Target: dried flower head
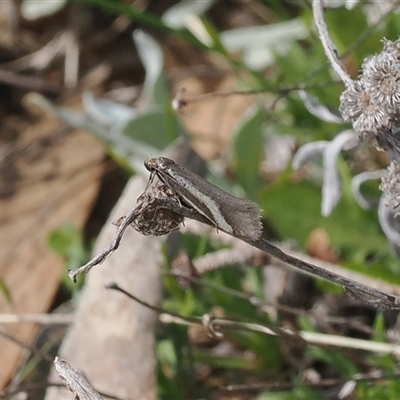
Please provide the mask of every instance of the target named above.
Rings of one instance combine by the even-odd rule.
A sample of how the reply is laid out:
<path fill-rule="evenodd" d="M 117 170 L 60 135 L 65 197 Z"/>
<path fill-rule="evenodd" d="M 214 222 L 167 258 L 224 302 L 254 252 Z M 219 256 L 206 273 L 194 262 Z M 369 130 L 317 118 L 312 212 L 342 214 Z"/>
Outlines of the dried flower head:
<path fill-rule="evenodd" d="M 373 101 L 370 96 L 365 90 L 362 81 L 354 81 L 342 94 L 340 98 L 340 110 L 345 121 L 353 123 L 353 127 L 356 132 L 365 137 L 369 133 L 376 135 L 382 131 L 390 128 L 389 124 L 390 118 L 386 110 L 376 105 Z"/>
<path fill-rule="evenodd" d="M 147 189 L 137 200 L 137 215 L 135 219 L 132 223 L 133 228 L 144 235 L 163 236 L 175 230 L 179 229 L 180 225 L 184 220 L 183 216 L 172 211 L 167 207 L 162 205 L 162 200 L 171 200 L 179 204 L 179 200 L 171 189 L 165 185 L 159 182 Z"/>
<path fill-rule="evenodd" d="M 385 38 L 383 38 L 382 41 L 384 45 L 382 53 L 383 52 L 389 54 L 394 58 L 398 60 L 400 60 L 400 40 L 392 41 Z"/>
<path fill-rule="evenodd" d="M 365 95 L 364 89 L 359 81 L 355 81 L 352 85 L 348 86 L 344 92 L 342 92 L 340 99 L 340 111 L 344 120 L 347 122 L 355 122 L 359 118 L 363 111 L 363 99 Z"/>
<path fill-rule="evenodd" d="M 384 109 L 392 115 L 396 114 L 396 110 L 400 107 L 400 62 L 388 53 L 383 52 L 378 55 L 374 56 L 366 61 L 363 66 L 363 75 L 361 79 L 362 85 L 365 91 L 370 97 L 373 103 L 379 108 Z"/>
<path fill-rule="evenodd" d="M 385 174 L 382 178 L 380 188 L 384 193 L 385 199 L 385 205 L 392 211 L 397 215 L 400 213 L 400 163 L 393 160 L 387 169 Z"/>

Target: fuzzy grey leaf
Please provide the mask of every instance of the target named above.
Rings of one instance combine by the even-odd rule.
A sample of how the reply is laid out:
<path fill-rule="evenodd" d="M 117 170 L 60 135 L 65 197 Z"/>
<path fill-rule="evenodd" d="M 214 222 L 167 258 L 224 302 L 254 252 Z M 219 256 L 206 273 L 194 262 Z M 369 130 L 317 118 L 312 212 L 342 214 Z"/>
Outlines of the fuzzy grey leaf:
<path fill-rule="evenodd" d="M 101 125 L 110 126 L 126 124 L 130 120 L 134 119 L 137 115 L 137 111 L 134 109 L 125 105 L 114 102 L 107 99 L 96 98 L 91 92 L 85 92 L 83 95 L 83 103 L 88 116 Z"/>
<path fill-rule="evenodd" d="M 335 112 L 327 107 L 321 104 L 317 98 L 311 95 L 304 90 L 299 90 L 299 96 L 303 101 L 308 111 L 313 115 L 324 121 L 329 122 L 338 123 L 342 123 L 344 122 L 338 110 L 335 114 Z"/>
<path fill-rule="evenodd" d="M 143 92 L 141 97 L 144 102 L 150 103 L 154 98 L 156 86 L 161 77 L 163 72 L 164 60 L 162 50 L 156 40 L 142 30 L 136 30 L 133 34 L 133 38 L 137 48 L 138 53 L 146 72 L 145 81 L 143 87 Z"/>
<path fill-rule="evenodd" d="M 360 189 L 362 184 L 370 180 L 374 180 L 381 179 L 385 172 L 385 170 L 380 170 L 376 171 L 369 172 L 371 171 L 361 173 L 353 177 L 351 184 L 351 189 L 354 197 L 358 204 L 364 209 L 368 210 L 373 208 L 377 206 L 380 200 L 376 198 L 369 198 L 363 195 Z"/>
<path fill-rule="evenodd" d="M 318 155 L 321 155 L 330 142 L 328 141 L 317 141 L 315 142 L 309 143 L 302 146 L 298 149 L 293 159 L 292 164 L 292 168 L 295 170 L 299 169 L 303 165 L 308 161 Z"/>
<path fill-rule="evenodd" d="M 243 27 L 225 31 L 221 33 L 220 38 L 225 48 L 232 52 L 241 51 L 245 63 L 255 69 L 259 69 L 268 67 L 274 62 L 276 53 L 286 53 L 290 48 L 290 44 L 297 40 L 305 39 L 309 34 L 307 27 L 301 19 L 294 19 L 289 21 L 279 23 L 257 26 L 253 26 Z"/>
<path fill-rule="evenodd" d="M 339 173 L 337 166 L 337 160 L 341 150 L 344 148 L 349 148 L 355 141 L 357 139 L 353 130 L 346 130 L 337 135 L 326 147 L 324 153 L 324 176 L 322 192 L 322 199 L 321 214 L 324 216 L 329 216 L 339 201 L 341 196 L 341 183 Z"/>
<path fill-rule="evenodd" d="M 187 18 L 194 15 L 199 16 L 203 15 L 215 2 L 215 0 L 205 0 L 199 1 L 185 0 L 176 4 L 171 7 L 164 13 L 162 17 L 162 21 L 168 25 L 175 28 L 182 28 L 186 25 Z"/>
<path fill-rule="evenodd" d="M 20 11 L 22 16 L 28 20 L 36 20 L 42 18 L 47 17 L 54 14 L 62 9 L 67 4 L 67 0 L 38 1 L 36 0 L 23 0 Z"/>
<path fill-rule="evenodd" d="M 384 194 L 379 203 L 378 214 L 380 225 L 383 231 L 391 243 L 396 247 L 400 247 L 400 242 L 399 223 L 396 219 L 395 215 L 391 210 L 386 207 L 386 202 Z"/>
<path fill-rule="evenodd" d="M 38 108 L 44 112 L 55 116 L 74 128 L 85 128 L 87 118 L 86 118 L 85 114 L 67 109 L 56 105 L 54 103 L 38 93 L 31 93 L 27 95 L 28 102 L 32 105 Z"/>

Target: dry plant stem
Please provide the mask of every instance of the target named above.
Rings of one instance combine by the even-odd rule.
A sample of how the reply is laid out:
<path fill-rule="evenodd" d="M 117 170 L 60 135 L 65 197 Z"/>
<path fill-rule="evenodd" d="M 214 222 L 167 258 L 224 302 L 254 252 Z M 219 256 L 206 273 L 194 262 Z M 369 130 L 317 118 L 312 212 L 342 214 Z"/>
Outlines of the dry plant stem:
<path fill-rule="evenodd" d="M 338 56 L 338 53 L 330 37 L 329 33 L 324 17 L 323 4 L 323 0 L 313 0 L 313 12 L 314 20 L 316 24 L 321 42 L 323 44 L 326 55 L 330 62 L 332 66 L 343 82 L 348 86 L 352 85 L 352 80 L 345 70 L 343 65 L 341 61 Z"/>
<path fill-rule="evenodd" d="M 59 324 L 66 325 L 72 323 L 74 320 L 74 314 L 0 314 L 0 323 L 6 324 L 25 323 L 36 323 L 44 325 L 54 325 Z"/>
<path fill-rule="evenodd" d="M 279 95 L 278 98 L 279 99 L 283 98 L 292 92 L 297 91 L 301 89 L 306 90 L 310 90 L 315 88 L 319 89 L 325 86 L 332 85 L 331 82 L 326 85 L 298 85 L 286 88 L 269 88 L 254 90 L 240 91 L 242 90 L 222 91 L 218 91 L 201 94 L 197 96 L 190 98 L 184 98 L 184 89 L 179 90 L 172 102 L 173 106 L 175 110 L 179 110 L 184 107 L 191 104 L 200 102 L 208 100 L 211 98 L 222 98 L 234 96 L 252 96 L 259 95 L 267 93 L 275 93 Z"/>
<path fill-rule="evenodd" d="M 325 346 L 344 348 L 367 351 L 379 354 L 391 354 L 396 356 L 400 355 L 400 346 L 384 343 L 346 337 L 342 336 L 303 331 L 295 332 L 288 329 L 273 329 L 259 324 L 243 322 L 218 318 L 210 320 L 207 328 L 219 333 L 221 328 L 229 329 L 254 331 L 273 336 L 283 336 L 287 338 L 299 339 L 310 345 Z M 164 323 L 170 323 L 188 325 L 192 323 L 185 317 L 178 317 L 169 313 L 160 314 L 160 321 Z M 200 324 L 200 322 L 195 323 Z"/>
<path fill-rule="evenodd" d="M 373 330 L 368 326 L 363 324 L 355 319 L 342 317 L 334 317 L 326 315 L 324 316 L 318 315 L 312 310 L 307 311 L 303 309 L 284 305 L 277 303 L 271 303 L 264 300 L 249 293 L 229 288 L 195 276 L 191 276 L 186 273 L 183 273 L 176 271 L 168 273 L 169 275 L 184 279 L 192 283 L 202 287 L 208 287 L 233 297 L 246 300 L 254 306 L 260 308 L 263 312 L 268 312 L 268 308 L 272 308 L 285 313 L 297 316 L 306 316 L 315 321 L 322 322 L 328 324 L 341 325 L 345 325 L 357 330 L 368 335 L 373 335 Z"/>
<path fill-rule="evenodd" d="M 221 388 L 228 391 L 242 391 L 277 390 L 289 390 L 300 387 L 305 387 L 326 388 L 334 386 L 342 385 L 350 381 L 359 382 L 373 382 L 382 380 L 386 381 L 391 380 L 398 380 L 400 376 L 399 374 L 397 374 L 386 376 L 380 371 L 374 371 L 368 374 L 358 374 L 349 379 L 344 378 L 328 379 L 324 379 L 319 382 L 296 383 L 284 382 L 271 382 L 247 384 L 236 384 Z"/>
<path fill-rule="evenodd" d="M 2 69 L 17 72 L 21 72 L 28 69 L 43 70 L 49 67 L 56 57 L 64 53 L 66 45 L 68 34 L 69 33 L 65 32 L 60 35 L 56 35 L 53 39 L 37 51 L 33 53 L 24 56 L 18 59 L 2 64 Z"/>
<path fill-rule="evenodd" d="M 230 266 L 248 264 L 252 265 L 256 261 L 257 265 L 271 263 L 275 265 L 287 267 L 287 263 L 273 258 L 273 257 L 265 252 L 253 247 L 244 247 L 233 246 L 233 248 L 220 250 L 213 252 L 192 260 L 193 266 L 198 274 L 202 275 L 214 270 Z M 312 257 L 306 254 L 298 252 L 284 246 L 281 246 L 282 251 L 291 256 L 333 273 L 382 291 L 390 293 L 400 297 L 400 286 L 375 279 L 357 272 L 344 268 L 337 264 L 335 264 Z M 190 279 L 188 274 L 182 273 L 174 269 L 172 275 L 191 280 L 194 283 L 201 284 L 201 279 Z M 262 299 L 249 300 L 255 305 L 263 303 Z M 227 241 L 222 239 L 222 243 L 231 245 L 231 241 Z M 194 234 L 200 234 L 195 229 Z"/>
<path fill-rule="evenodd" d="M 69 390 L 74 393 L 75 399 L 84 400 L 104 400 L 99 394 L 86 379 L 67 362 L 63 360 L 58 357 L 56 357 L 54 361 L 54 365 L 62 381 Z"/>
<path fill-rule="evenodd" d="M 77 86 L 79 71 L 79 62 L 80 54 L 79 45 L 75 34 L 72 30 L 65 33 L 66 37 L 65 54 L 64 77 L 64 83 L 67 88 L 74 88 Z"/>
<path fill-rule="evenodd" d="M 106 289 L 111 289 L 119 292 L 123 294 L 145 307 L 155 312 L 160 314 L 165 313 L 167 313 L 172 316 L 177 318 L 181 318 L 185 320 L 186 322 L 191 323 L 198 323 L 199 319 L 198 318 L 190 317 L 184 317 L 180 314 L 167 311 L 162 308 L 152 305 L 142 300 L 130 293 L 120 287 L 117 283 L 113 282 L 112 282 L 106 285 Z"/>
<path fill-rule="evenodd" d="M 400 346 L 367 340 L 358 339 L 335 335 L 330 335 L 313 332 L 308 332 L 304 331 L 296 332 L 289 329 L 273 328 L 254 323 L 248 323 L 221 318 L 214 318 L 207 314 L 201 317 L 186 317 L 179 314 L 167 311 L 164 309 L 147 303 L 121 288 L 115 283 L 111 283 L 106 287 L 120 292 L 142 305 L 160 314 L 160 321 L 164 323 L 172 323 L 188 325 L 194 324 L 204 326 L 211 333 L 216 336 L 221 337 L 220 328 L 252 331 L 274 336 L 278 336 L 296 340 L 301 340 L 308 344 L 325 346 L 342 347 L 353 349 L 369 351 L 375 353 L 379 353 L 400 355 Z"/>
<path fill-rule="evenodd" d="M 271 92 L 271 89 L 260 89 L 256 90 L 252 90 L 242 91 L 238 90 L 226 91 L 219 91 L 202 94 L 192 98 L 188 99 L 183 99 L 179 101 L 185 104 L 190 104 L 199 102 L 213 98 L 222 98 L 234 96 L 242 96 L 262 94 L 266 93 Z"/>
<path fill-rule="evenodd" d="M 68 274 L 74 283 L 76 283 L 76 276 L 82 273 L 87 273 L 92 268 L 97 265 L 101 264 L 107 257 L 119 247 L 122 238 L 124 233 L 127 228 L 134 220 L 137 214 L 136 209 L 132 209 L 129 214 L 125 217 L 119 226 L 117 230 L 113 240 L 111 244 L 99 254 L 87 263 L 78 269 L 70 270 Z"/>
<path fill-rule="evenodd" d="M 394 283 L 390 283 L 386 282 L 367 276 L 355 271 L 349 270 L 338 265 L 309 256 L 309 255 L 288 249 L 289 250 L 284 249 L 285 253 L 309 263 L 314 264 L 325 270 L 328 270 L 338 275 L 348 278 L 352 280 L 382 291 L 390 293 L 397 296 L 400 296 L 400 286 Z M 281 263 L 278 261 L 276 264 L 279 266 Z"/>
<path fill-rule="evenodd" d="M 262 238 L 254 243 L 248 242 L 250 244 L 268 253 L 274 257 L 304 272 L 314 275 L 343 286 L 346 292 L 353 295 L 358 300 L 377 309 L 400 309 L 400 299 L 398 296 L 392 295 L 371 287 L 342 276 L 292 256 L 284 252 L 265 239 Z M 363 297 L 362 295 L 371 297 L 372 298 Z"/>
<path fill-rule="evenodd" d="M 262 237 L 256 240 L 238 236 L 231 232 L 231 235 L 269 254 L 279 260 L 309 274 L 320 277 L 324 279 L 338 284 L 344 287 L 347 293 L 353 296 L 358 300 L 370 306 L 380 310 L 391 309 L 400 309 L 400 297 L 392 295 L 342 276 L 287 254 L 264 238 Z M 177 213 L 181 213 L 184 217 L 191 218 L 204 223 L 211 225 L 208 220 L 194 210 L 173 202 L 167 201 L 171 210 Z M 165 201 L 162 206 L 166 206 Z"/>
<path fill-rule="evenodd" d="M 34 390 L 51 387 L 64 387 L 63 384 L 50 383 L 43 381 L 45 382 L 40 382 L 28 384 L 20 385 L 12 389 L 8 388 L 4 391 L 0 393 L 0 400 L 16 400 L 20 399 L 19 395 L 21 392 L 21 399 L 26 399 L 25 395 L 31 391 Z"/>
<path fill-rule="evenodd" d="M 400 309 L 400 297 L 392 295 L 324 269 L 313 264 L 301 260 L 286 253 L 262 237 L 255 240 L 251 238 L 246 237 L 230 232 L 231 235 L 269 254 L 279 260 L 307 273 L 344 286 L 346 293 L 367 305 L 380 310 L 391 309 Z M 107 256 L 118 248 L 124 232 L 137 216 L 137 210 L 133 209 L 123 221 L 119 227 L 112 243 L 98 255 L 82 267 L 68 272 L 71 278 L 75 283 L 77 274 L 88 272 L 93 267 L 103 262 Z M 168 208 L 172 211 L 185 217 L 193 219 L 211 226 L 216 227 L 209 220 L 192 208 L 186 207 L 179 202 L 169 199 L 158 199 L 160 207 Z"/>
<path fill-rule="evenodd" d="M 28 351 L 33 354 L 34 354 L 47 361 L 51 362 L 54 360 L 49 355 L 45 353 L 41 350 L 33 346 L 29 345 L 26 344 L 21 341 L 8 332 L 7 331 L 1 324 L 0 326 L 0 335 L 14 343 L 18 346 Z"/>
<path fill-rule="evenodd" d="M 0 82 L 8 85 L 13 86 L 32 91 L 44 92 L 54 94 L 61 94 L 63 90 L 62 86 L 40 78 L 34 76 L 30 76 L 24 75 L 2 70 L 0 73 Z"/>
<path fill-rule="evenodd" d="M 343 286 L 346 293 L 367 305 L 381 310 L 390 309 L 400 309 L 400 298 L 370 286 L 320 267 L 311 263 L 292 256 L 286 253 L 263 237 L 260 215 L 261 211 L 256 204 L 233 196 L 213 185 L 196 174 L 177 164 L 168 158 L 161 157 L 148 160 L 144 164 L 151 173 L 149 183 L 145 193 L 140 196 L 136 207 L 122 220 L 112 243 L 96 257 L 82 267 L 68 273 L 75 282 L 77 274 L 88 271 L 94 266 L 103 262 L 108 255 L 117 249 L 119 245 L 126 228 L 130 225 L 139 232 L 146 235 L 150 234 L 155 235 L 168 233 L 178 228 L 184 217 L 193 219 L 211 226 L 251 245 L 285 263 L 306 273 L 316 276 Z M 160 180 L 157 184 L 149 188 L 155 176 Z"/>

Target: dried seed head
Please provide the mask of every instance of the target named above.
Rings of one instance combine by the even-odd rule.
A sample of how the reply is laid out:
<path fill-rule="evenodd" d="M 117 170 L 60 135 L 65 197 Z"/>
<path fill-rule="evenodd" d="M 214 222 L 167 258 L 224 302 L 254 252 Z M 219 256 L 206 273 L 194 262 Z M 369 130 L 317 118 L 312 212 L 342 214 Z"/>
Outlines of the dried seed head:
<path fill-rule="evenodd" d="M 370 97 L 373 103 L 379 108 L 384 109 L 390 112 L 390 114 L 395 114 L 400 105 L 400 62 L 390 54 L 383 52 L 378 55 L 374 56 L 364 63 L 363 68 L 363 75 L 361 79 L 365 91 Z"/>
<path fill-rule="evenodd" d="M 391 210 L 397 215 L 400 213 L 400 164 L 393 160 L 387 169 L 386 174 L 382 178 L 380 188 L 384 193 L 385 195 L 386 206 Z"/>
<path fill-rule="evenodd" d="M 399 40 L 393 41 L 383 38 L 382 41 L 384 45 L 383 50 L 382 52 L 386 53 L 390 55 L 397 60 L 400 60 L 400 42 Z"/>
<path fill-rule="evenodd" d="M 341 95 L 340 100 L 340 111 L 344 120 L 347 122 L 355 122 L 360 116 L 363 113 L 364 105 L 367 96 L 362 85 L 359 81 L 354 81 L 354 83 L 348 87 L 346 89 Z"/>
<path fill-rule="evenodd" d="M 384 109 L 377 106 L 373 101 L 370 95 L 366 92 L 362 81 L 356 81 L 342 93 L 340 100 L 341 103 L 340 108 L 343 118 L 347 122 L 352 122 L 355 131 L 364 137 L 371 132 L 374 136 L 384 129 L 389 129 L 389 116 Z"/>
<path fill-rule="evenodd" d="M 362 73 L 359 80 L 351 83 L 342 94 L 340 101 L 340 110 L 345 121 L 353 123 L 353 129 L 365 139 L 370 140 L 380 150 L 385 150 L 390 152 L 394 158 L 400 159 L 400 154 L 397 137 L 394 133 L 399 127 L 400 117 L 400 40 L 394 41 L 383 39 L 384 47 L 382 52 L 365 60 L 362 67 Z"/>
<path fill-rule="evenodd" d="M 171 189 L 165 185 L 159 182 L 157 182 L 142 194 L 137 201 L 137 215 L 132 224 L 133 228 L 144 235 L 162 236 L 180 228 L 180 224 L 183 222 L 184 218 L 183 216 L 172 211 L 167 207 L 162 205 L 162 200 L 172 200 L 179 204 L 179 200 Z"/>

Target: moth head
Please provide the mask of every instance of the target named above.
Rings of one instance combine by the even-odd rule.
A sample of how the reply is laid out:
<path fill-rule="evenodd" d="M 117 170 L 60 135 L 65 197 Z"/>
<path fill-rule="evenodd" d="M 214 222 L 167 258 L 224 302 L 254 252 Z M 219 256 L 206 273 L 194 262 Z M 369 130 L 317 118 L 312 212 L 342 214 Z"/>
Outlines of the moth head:
<path fill-rule="evenodd" d="M 156 158 L 151 158 L 145 161 L 144 164 L 147 170 L 151 172 L 156 171 L 166 171 L 171 165 L 175 164 L 174 161 L 165 157 L 160 157 Z"/>

